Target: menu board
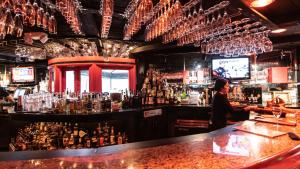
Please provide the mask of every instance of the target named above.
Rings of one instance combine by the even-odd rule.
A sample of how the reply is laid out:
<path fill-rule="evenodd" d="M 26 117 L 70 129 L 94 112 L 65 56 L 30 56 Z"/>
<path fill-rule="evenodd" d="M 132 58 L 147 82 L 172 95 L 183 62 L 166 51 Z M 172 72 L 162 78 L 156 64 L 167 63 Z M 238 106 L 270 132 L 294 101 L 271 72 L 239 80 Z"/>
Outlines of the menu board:
<path fill-rule="evenodd" d="M 32 66 L 28 67 L 16 67 L 12 68 L 12 82 L 15 83 L 33 82 L 35 81 L 34 78 L 34 67 Z"/>

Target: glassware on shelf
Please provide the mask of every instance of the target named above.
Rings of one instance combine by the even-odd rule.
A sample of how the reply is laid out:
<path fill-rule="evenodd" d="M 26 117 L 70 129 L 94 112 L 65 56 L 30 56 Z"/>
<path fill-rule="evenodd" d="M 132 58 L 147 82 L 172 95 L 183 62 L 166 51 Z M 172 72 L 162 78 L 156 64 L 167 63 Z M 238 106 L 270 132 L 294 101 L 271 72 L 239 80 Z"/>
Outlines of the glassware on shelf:
<path fill-rule="evenodd" d="M 83 32 L 81 30 L 81 23 L 78 16 L 78 12 L 82 9 L 81 3 L 77 0 L 56 0 L 56 6 L 57 8 L 65 18 L 68 24 L 70 24 L 70 26 L 73 32 L 77 34 L 83 34 Z"/>
<path fill-rule="evenodd" d="M 139 3 L 134 11 L 130 10 L 132 12 L 131 16 L 127 11 L 129 10 L 125 10 L 126 14 L 126 16 L 130 15 L 130 16 L 128 19 L 127 17 L 128 21 L 126 24 L 124 28 L 124 40 L 130 40 L 132 36 L 138 32 L 141 28 L 142 25 L 147 23 L 146 22 L 150 19 L 149 18 L 147 15 L 152 13 L 153 5 L 152 0 L 140 0 Z M 132 1 L 131 4 L 133 4 Z"/>
<path fill-rule="evenodd" d="M 107 38 L 109 33 L 110 28 L 112 21 L 114 5 L 114 1 L 112 0 L 103 0 L 101 3 L 101 7 L 100 7 L 102 15 L 101 33 L 101 35 L 102 38 Z"/>

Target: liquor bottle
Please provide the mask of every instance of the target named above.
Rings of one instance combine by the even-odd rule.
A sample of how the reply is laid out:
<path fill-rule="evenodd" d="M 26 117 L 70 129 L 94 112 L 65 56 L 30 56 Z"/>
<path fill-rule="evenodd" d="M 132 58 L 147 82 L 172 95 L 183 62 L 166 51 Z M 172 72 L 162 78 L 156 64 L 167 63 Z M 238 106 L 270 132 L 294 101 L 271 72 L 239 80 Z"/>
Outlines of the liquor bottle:
<path fill-rule="evenodd" d="M 118 132 L 117 140 L 117 144 L 122 144 L 122 139 L 123 141 L 121 134 L 121 132 Z"/>
<path fill-rule="evenodd" d="M 99 136 L 102 131 L 100 130 L 102 130 L 101 127 L 101 123 L 99 122 L 97 126 L 97 132 Z"/>
<path fill-rule="evenodd" d="M 73 129 L 73 133 L 74 137 L 77 137 L 78 135 L 78 131 L 79 133 L 78 128 L 78 123 L 75 123 L 75 125 Z"/>
<path fill-rule="evenodd" d="M 76 101 L 76 108 L 75 112 L 79 114 L 81 113 L 81 108 L 82 110 L 81 104 L 82 106 L 81 101 L 80 95 L 78 95 L 78 97 Z"/>
<path fill-rule="evenodd" d="M 122 107 L 124 109 L 130 108 L 129 107 L 129 100 L 128 102 L 129 99 L 128 98 L 127 87 L 124 94 L 123 93 Z"/>
<path fill-rule="evenodd" d="M 125 135 L 125 131 L 122 136 L 122 143 L 128 143 L 128 138 L 126 134 Z"/>
<path fill-rule="evenodd" d="M 111 129 L 110 138 L 110 144 L 113 145 L 115 144 L 115 137 L 114 132 L 114 128 L 112 125 Z"/>
<path fill-rule="evenodd" d="M 133 108 L 133 100 L 134 92 L 132 91 L 128 92 L 131 93 L 129 95 L 128 106 L 129 108 Z"/>
<path fill-rule="evenodd" d="M 69 103 L 70 113 L 73 114 L 75 113 L 75 105 L 74 100 L 69 100 Z"/>
<path fill-rule="evenodd" d="M 109 128 L 107 124 L 108 123 L 105 123 L 104 130 L 104 135 L 103 133 L 104 141 L 104 146 L 108 145 L 109 143 L 109 135 L 108 131 L 109 133 Z"/>
<path fill-rule="evenodd" d="M 102 146 L 100 147 L 104 146 L 104 137 L 102 133 L 100 133 L 99 138 L 99 146 Z"/>
<path fill-rule="evenodd" d="M 146 94 L 147 90 L 145 86 L 145 89 L 143 86 L 143 89 L 141 91 L 141 102 L 142 106 L 146 105 Z"/>
<path fill-rule="evenodd" d="M 101 107 L 101 111 L 106 111 L 106 99 L 104 95 L 103 94 L 101 98 L 100 96 Z"/>
<path fill-rule="evenodd" d="M 97 94 L 94 96 L 93 103 L 93 110 L 91 110 L 95 113 L 98 112 L 99 114 L 100 110 L 100 106 L 99 101 L 100 103 L 99 94 Z"/>
<path fill-rule="evenodd" d="M 81 101 L 81 107 L 80 105 L 81 109 L 81 113 L 87 113 L 87 108 L 86 110 L 87 104 L 88 99 L 86 95 L 83 95 Z"/>
<path fill-rule="evenodd" d="M 65 101 L 65 111 L 68 115 L 70 112 L 70 101 L 71 100 L 67 99 Z"/>
<path fill-rule="evenodd" d="M 95 129 L 93 132 L 93 135 L 91 141 L 91 147 L 96 148 L 97 146 L 97 133 Z"/>
<path fill-rule="evenodd" d="M 71 134 L 68 144 L 68 148 L 69 147 L 73 149 L 77 147 L 74 147 L 74 136 L 75 135 Z"/>
<path fill-rule="evenodd" d="M 91 148 L 91 141 L 87 130 L 86 133 L 84 140 L 85 138 L 85 147 L 87 148 Z"/>
<path fill-rule="evenodd" d="M 88 100 L 86 106 L 87 112 L 92 112 L 93 107 L 92 98 L 91 94 L 89 95 L 88 96 Z"/>
<path fill-rule="evenodd" d="M 78 149 L 83 148 L 82 139 L 80 136 L 78 142 L 77 147 Z"/>
<path fill-rule="evenodd" d="M 111 100 L 109 96 L 107 96 L 106 105 L 106 110 L 107 112 L 111 111 Z"/>
<path fill-rule="evenodd" d="M 65 149 L 68 145 L 69 137 L 68 139 L 68 135 L 67 132 L 68 134 L 67 130 L 66 128 L 63 136 L 63 146 Z"/>

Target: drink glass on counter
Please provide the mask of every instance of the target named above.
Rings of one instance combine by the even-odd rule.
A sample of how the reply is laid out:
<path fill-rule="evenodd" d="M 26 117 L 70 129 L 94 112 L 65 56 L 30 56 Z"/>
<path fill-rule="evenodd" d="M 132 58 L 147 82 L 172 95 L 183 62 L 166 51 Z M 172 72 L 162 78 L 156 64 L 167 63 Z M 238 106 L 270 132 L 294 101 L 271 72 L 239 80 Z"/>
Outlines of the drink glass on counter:
<path fill-rule="evenodd" d="M 278 121 L 281 115 L 282 111 L 280 107 L 274 106 L 273 108 L 272 106 L 272 111 L 273 115 L 276 119 L 276 122 L 278 128 Z"/>

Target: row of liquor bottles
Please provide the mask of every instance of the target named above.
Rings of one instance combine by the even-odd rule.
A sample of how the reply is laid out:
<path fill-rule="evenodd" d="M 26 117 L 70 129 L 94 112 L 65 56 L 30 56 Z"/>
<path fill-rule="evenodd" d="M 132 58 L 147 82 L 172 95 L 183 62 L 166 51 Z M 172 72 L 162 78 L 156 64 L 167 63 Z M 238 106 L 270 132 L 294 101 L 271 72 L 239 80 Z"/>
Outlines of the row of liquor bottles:
<path fill-rule="evenodd" d="M 95 148 L 112 145 L 119 144 L 123 144 L 128 142 L 128 138 L 125 132 L 121 132 L 120 129 L 117 133 L 113 125 L 108 125 L 108 122 L 103 123 L 99 123 L 92 129 L 85 128 L 77 123 L 40 122 L 36 122 L 25 126 L 24 128 L 18 130 L 16 137 L 11 139 L 11 143 L 9 145 L 10 151 L 36 150 L 42 150 L 65 149 Z"/>
<path fill-rule="evenodd" d="M 22 99 L 18 99 L 18 102 L 15 106 L 15 111 L 44 112 L 66 113 L 71 114 L 75 114 L 96 113 L 110 111 L 118 110 L 121 108 L 125 109 L 130 108 L 138 108 L 147 105 L 174 104 L 176 104 L 180 102 L 178 93 L 176 96 L 172 91 L 171 97 L 164 97 L 164 94 L 160 94 L 152 95 L 147 92 L 143 89 L 142 91 L 134 92 L 125 90 L 125 92 L 107 94 L 97 93 L 90 93 L 78 94 L 72 93 L 68 94 L 62 93 L 38 93 L 24 96 Z M 168 91 L 164 91 L 164 93 Z"/>
<path fill-rule="evenodd" d="M 102 112 L 114 110 L 117 110 L 121 108 L 134 108 L 142 106 L 142 101 L 140 92 L 128 92 L 127 90 L 124 92 L 107 94 L 97 93 L 81 93 L 83 94 L 77 93 L 68 92 L 60 93 L 42 93 L 44 92 L 26 95 L 20 99 L 18 99 L 18 103 L 15 107 L 16 111 L 30 111 L 30 112 L 34 111 L 47 112 L 52 111 L 56 113 L 66 113 L 75 114 L 95 112 Z"/>
<path fill-rule="evenodd" d="M 182 95 L 183 96 L 185 96 L 187 92 L 186 87 L 185 85 L 175 84 L 169 84 L 166 79 L 164 79 L 159 71 L 153 68 L 149 68 L 151 69 L 148 69 L 143 83 L 142 90 L 141 89 L 143 98 L 142 103 L 142 104 L 146 105 L 167 104 L 177 104 L 181 102 Z"/>

